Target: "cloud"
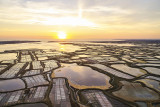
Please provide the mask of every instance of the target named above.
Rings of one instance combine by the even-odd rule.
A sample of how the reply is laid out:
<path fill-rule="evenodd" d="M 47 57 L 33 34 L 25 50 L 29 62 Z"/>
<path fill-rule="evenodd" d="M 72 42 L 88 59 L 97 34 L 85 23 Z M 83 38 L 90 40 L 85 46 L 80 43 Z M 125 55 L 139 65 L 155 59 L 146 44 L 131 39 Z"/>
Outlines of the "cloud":
<path fill-rule="evenodd" d="M 125 22 L 126 19 L 131 21 L 134 22 L 139 20 L 140 21 L 146 20 L 150 21 L 153 19 L 158 20 L 158 17 L 160 17 L 159 11 L 160 11 L 159 5 L 160 1 L 158 0 L 151 0 L 153 1 L 147 0 L 124 0 L 120 1 L 114 0 L 81 0 L 77 1 L 73 0 L 68 1 L 64 0 L 35 0 L 1 0 L 0 3 L 0 20 L 3 21 L 8 21 L 10 24 L 10 21 L 14 21 L 14 23 L 20 22 L 26 22 L 26 20 L 41 20 L 49 18 L 53 18 L 70 17 L 78 17 L 79 8 L 81 8 L 82 13 L 82 17 L 87 18 L 90 20 L 95 21 L 97 22 L 92 22 L 94 23 L 101 23 L 109 21 L 111 22 L 114 21 L 120 21 L 120 19 Z M 98 19 L 104 19 L 99 21 L 98 20 Z M 98 18 L 94 17 L 98 15 Z"/>
<path fill-rule="evenodd" d="M 124 31 L 129 29 L 130 30 L 134 31 L 135 29 L 152 30 L 156 32 L 157 32 L 160 27 L 160 10 L 159 3 L 160 5 L 160 0 L 68 0 L 14 0 L 0 0 L 0 28 L 4 28 L 4 25 L 12 26 L 16 26 L 21 25 L 29 27 L 26 25 L 39 26 L 50 26 L 57 29 L 66 26 L 77 29 L 79 29 L 79 27 L 84 27 L 90 29 L 98 29 L 96 30 L 103 29 L 105 32 L 106 28 L 108 31 L 111 30 L 115 31 L 120 30 Z"/>

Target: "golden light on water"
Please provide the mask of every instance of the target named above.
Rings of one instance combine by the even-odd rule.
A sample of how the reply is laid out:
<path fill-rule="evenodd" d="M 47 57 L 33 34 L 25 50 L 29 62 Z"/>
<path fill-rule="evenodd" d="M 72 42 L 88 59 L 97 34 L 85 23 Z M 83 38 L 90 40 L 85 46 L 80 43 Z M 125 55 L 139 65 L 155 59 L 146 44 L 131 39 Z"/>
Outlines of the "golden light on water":
<path fill-rule="evenodd" d="M 65 51 L 65 49 L 64 45 L 60 45 L 60 51 Z"/>
<path fill-rule="evenodd" d="M 67 38 L 67 34 L 66 33 L 61 31 L 62 32 L 58 32 L 58 39 L 66 39 Z"/>

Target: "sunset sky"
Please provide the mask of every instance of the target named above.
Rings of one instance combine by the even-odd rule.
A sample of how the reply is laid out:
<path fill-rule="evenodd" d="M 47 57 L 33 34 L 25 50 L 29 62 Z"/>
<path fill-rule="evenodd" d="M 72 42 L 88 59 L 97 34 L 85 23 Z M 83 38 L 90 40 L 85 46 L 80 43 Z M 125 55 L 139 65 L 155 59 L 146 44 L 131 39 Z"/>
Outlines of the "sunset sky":
<path fill-rule="evenodd" d="M 67 39 L 94 39 L 92 40 L 99 39 L 160 39 L 160 0 L 0 0 L 0 40 L 53 40 L 57 39 L 58 32 L 64 33 L 67 35 Z"/>

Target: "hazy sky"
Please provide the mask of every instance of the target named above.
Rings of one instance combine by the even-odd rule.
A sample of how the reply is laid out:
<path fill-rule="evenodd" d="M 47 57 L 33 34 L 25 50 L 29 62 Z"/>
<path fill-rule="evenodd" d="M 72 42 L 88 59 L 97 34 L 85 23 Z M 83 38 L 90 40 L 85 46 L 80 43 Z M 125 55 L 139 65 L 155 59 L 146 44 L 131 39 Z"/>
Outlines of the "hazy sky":
<path fill-rule="evenodd" d="M 160 0 L 0 0 L 0 39 L 32 39 L 57 39 L 57 32 L 61 31 L 66 33 L 69 39 L 152 39 L 160 39 Z"/>

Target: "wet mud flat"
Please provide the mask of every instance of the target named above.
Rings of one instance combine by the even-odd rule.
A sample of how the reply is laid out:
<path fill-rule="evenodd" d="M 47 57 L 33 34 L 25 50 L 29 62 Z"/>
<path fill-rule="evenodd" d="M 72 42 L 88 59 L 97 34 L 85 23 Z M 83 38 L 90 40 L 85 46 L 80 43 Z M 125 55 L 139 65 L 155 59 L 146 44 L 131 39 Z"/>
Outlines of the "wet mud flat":
<path fill-rule="evenodd" d="M 73 43 L 60 43 L 62 49 L 30 49 L 8 50 L 0 53 L 0 106 L 5 107 L 9 106 L 20 107 L 26 106 L 55 107 L 138 107 L 136 106 L 143 107 L 160 107 L 160 76 L 159 78 L 160 70 L 160 51 L 159 44 L 154 45 L 148 44 L 143 44 L 127 46 L 109 45 L 93 43 Z M 70 47 L 76 47 L 74 49 Z"/>

